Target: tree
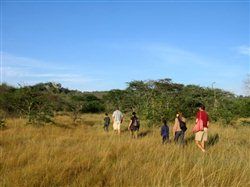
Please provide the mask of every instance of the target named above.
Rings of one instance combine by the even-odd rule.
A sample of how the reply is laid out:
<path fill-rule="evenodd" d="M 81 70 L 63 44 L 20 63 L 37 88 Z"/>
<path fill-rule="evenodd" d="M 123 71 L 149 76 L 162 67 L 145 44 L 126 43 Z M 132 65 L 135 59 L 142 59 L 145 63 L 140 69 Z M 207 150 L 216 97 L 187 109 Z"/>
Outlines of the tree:
<path fill-rule="evenodd" d="M 17 111 L 22 115 L 24 115 L 27 119 L 29 124 L 44 125 L 45 123 L 52 122 L 53 124 L 52 116 L 53 118 L 53 112 L 51 104 L 49 97 L 49 94 L 43 93 L 29 87 L 23 87 L 15 91 L 13 101 L 14 99 L 14 104 L 13 108 Z"/>

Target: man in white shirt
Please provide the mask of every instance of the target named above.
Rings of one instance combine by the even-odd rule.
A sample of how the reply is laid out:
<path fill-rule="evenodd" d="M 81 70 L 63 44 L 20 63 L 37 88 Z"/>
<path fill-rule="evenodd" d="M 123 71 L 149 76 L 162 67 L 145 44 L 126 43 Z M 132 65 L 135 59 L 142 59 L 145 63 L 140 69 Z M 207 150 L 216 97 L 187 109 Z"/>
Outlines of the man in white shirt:
<path fill-rule="evenodd" d="M 120 127 L 123 120 L 123 114 L 122 114 L 120 110 L 119 112 L 119 107 L 116 107 L 118 108 L 114 111 L 112 116 L 113 120 L 113 126 L 115 133 L 117 130 L 118 134 L 120 134 Z"/>

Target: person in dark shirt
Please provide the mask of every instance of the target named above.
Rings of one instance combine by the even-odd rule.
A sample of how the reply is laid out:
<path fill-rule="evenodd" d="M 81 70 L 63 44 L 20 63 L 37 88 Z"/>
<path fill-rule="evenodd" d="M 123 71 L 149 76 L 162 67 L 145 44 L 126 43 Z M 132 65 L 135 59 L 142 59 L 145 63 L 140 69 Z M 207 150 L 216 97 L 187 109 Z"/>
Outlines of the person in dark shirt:
<path fill-rule="evenodd" d="M 128 128 L 128 130 L 130 130 L 132 138 L 136 138 L 138 137 L 138 133 L 140 126 L 140 122 L 138 117 L 137 117 L 135 112 L 133 112 L 132 115 Z"/>
<path fill-rule="evenodd" d="M 105 114 L 104 123 L 104 131 L 108 132 L 109 130 L 110 120 L 110 116 L 109 118 L 108 113 Z"/>
<path fill-rule="evenodd" d="M 162 143 L 162 144 L 166 144 L 164 143 L 169 142 L 169 128 L 167 124 L 167 120 L 165 119 L 162 120 L 163 124 L 161 128 Z"/>

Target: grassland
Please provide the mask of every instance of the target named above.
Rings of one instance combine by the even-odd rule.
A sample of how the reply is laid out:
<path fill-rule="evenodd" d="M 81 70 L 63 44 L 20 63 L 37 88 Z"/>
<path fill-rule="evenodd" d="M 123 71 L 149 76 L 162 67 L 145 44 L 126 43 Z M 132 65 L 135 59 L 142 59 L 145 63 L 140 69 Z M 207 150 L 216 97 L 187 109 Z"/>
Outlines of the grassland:
<path fill-rule="evenodd" d="M 227 187 L 232 186 L 250 186 L 250 141 L 249 137 L 250 133 L 250 128 L 246 126 L 241 126 L 237 125 L 228 127 L 223 127 L 219 124 L 212 124 L 209 132 L 210 138 L 207 152 L 204 154 L 194 145 L 192 133 L 188 132 L 186 136 L 187 144 L 184 148 L 174 144 L 173 142 L 165 145 L 161 145 L 161 138 L 159 135 L 159 128 L 149 129 L 142 125 L 139 139 L 132 139 L 126 129 L 128 121 L 125 121 L 122 134 L 119 136 L 111 132 L 105 133 L 102 128 L 102 121 L 103 115 L 83 115 L 81 125 L 71 125 L 71 119 L 67 116 L 56 116 L 57 125 L 48 125 L 39 128 L 29 125 L 25 125 L 24 119 L 7 119 L 7 129 L 0 131 L 0 149 L 1 153 L 0 162 L 0 186 L 84 186 L 223 186 Z M 190 131 L 192 123 L 190 121 L 188 130 Z"/>

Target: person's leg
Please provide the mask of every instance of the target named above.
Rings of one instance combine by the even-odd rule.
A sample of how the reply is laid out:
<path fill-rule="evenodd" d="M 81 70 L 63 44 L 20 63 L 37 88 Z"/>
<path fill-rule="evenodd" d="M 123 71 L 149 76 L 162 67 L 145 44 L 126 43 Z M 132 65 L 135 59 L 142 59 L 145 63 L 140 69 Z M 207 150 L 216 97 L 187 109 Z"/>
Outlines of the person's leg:
<path fill-rule="evenodd" d="M 204 139 L 201 143 L 202 148 L 205 150 L 205 142 Z"/>
<path fill-rule="evenodd" d="M 120 122 L 117 122 L 117 126 L 118 134 L 119 136 L 121 132 L 120 129 L 120 124 L 121 126 Z"/>
<path fill-rule="evenodd" d="M 130 130 L 131 137 L 133 138 L 134 134 L 133 130 Z"/>
<path fill-rule="evenodd" d="M 205 144 L 208 138 L 208 129 L 206 128 L 204 128 L 204 130 L 201 144 L 203 148 L 204 150 L 205 148 Z"/>
<path fill-rule="evenodd" d="M 175 144 L 178 140 L 177 136 L 177 132 L 175 132 L 174 140 Z"/>
<path fill-rule="evenodd" d="M 164 134 L 162 137 L 162 144 L 165 144 L 166 138 L 166 136 Z"/>
<path fill-rule="evenodd" d="M 195 142 L 198 147 L 199 148 L 203 151 L 201 152 L 205 152 L 205 150 L 202 146 L 201 143 L 202 142 L 196 141 Z"/>
<path fill-rule="evenodd" d="M 138 137 L 138 131 L 137 129 L 134 133 L 136 140 Z"/>
<path fill-rule="evenodd" d="M 186 134 L 182 131 L 181 130 L 180 139 L 180 144 L 184 145 L 185 144 L 184 139 L 184 135 Z"/>
<path fill-rule="evenodd" d="M 205 150 L 202 146 L 202 145 L 201 141 L 202 143 L 203 131 L 198 131 L 200 132 L 196 132 L 195 135 L 195 143 L 198 147 L 200 149 L 204 152 L 205 152 Z"/>
<path fill-rule="evenodd" d="M 119 122 L 118 125 L 118 133 L 120 136 L 121 132 L 121 122 Z"/>
<path fill-rule="evenodd" d="M 114 120 L 113 127 L 114 133 L 116 133 L 117 128 L 117 124 Z"/>
<path fill-rule="evenodd" d="M 181 136 L 181 131 L 177 131 L 175 134 L 175 142 L 177 143 L 179 140 L 180 134 Z"/>

